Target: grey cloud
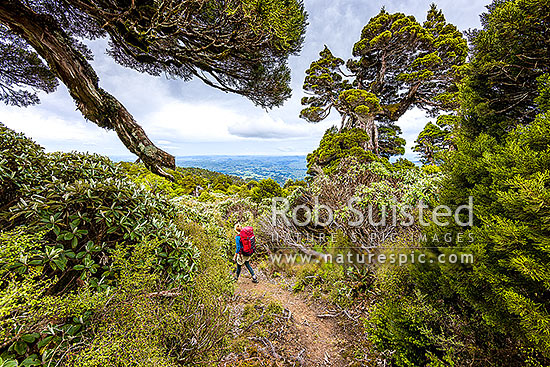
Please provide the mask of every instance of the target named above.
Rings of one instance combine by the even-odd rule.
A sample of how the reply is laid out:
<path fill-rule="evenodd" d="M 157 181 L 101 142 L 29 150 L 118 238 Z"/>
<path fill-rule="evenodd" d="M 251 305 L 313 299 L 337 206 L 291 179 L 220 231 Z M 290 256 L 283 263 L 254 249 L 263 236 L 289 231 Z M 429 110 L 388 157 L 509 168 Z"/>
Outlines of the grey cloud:
<path fill-rule="evenodd" d="M 306 123 L 296 124 L 288 124 L 281 121 L 274 121 L 270 119 L 262 119 L 255 121 L 249 121 L 231 126 L 229 126 L 228 130 L 230 134 L 239 137 L 244 138 L 267 139 L 271 140 L 286 139 L 309 138 L 320 138 L 330 122 L 315 125 Z"/>
<path fill-rule="evenodd" d="M 240 126 L 235 127 L 229 127 L 229 133 L 234 136 L 245 138 L 268 139 L 284 139 L 306 137 L 306 135 L 301 131 L 297 132 L 297 131 L 283 129 L 274 127 L 264 126 L 253 127 L 247 126 L 246 127 Z"/>
<path fill-rule="evenodd" d="M 106 39 L 90 42 L 95 58 L 93 65 L 100 78 L 100 85 L 120 99 L 153 139 L 170 141 L 174 147 L 169 152 L 191 154 L 227 154 L 239 149 L 252 153 L 273 153 L 291 148 L 311 152 L 317 145 L 327 125 L 310 125 L 298 118 L 305 71 L 311 62 L 316 59 L 324 44 L 328 45 L 336 55 L 345 59 L 349 57 L 354 43 L 358 40 L 363 26 L 385 5 L 388 11 L 412 14 L 422 21 L 433 0 L 304 0 L 310 18 L 302 54 L 290 58 L 289 65 L 292 70 L 293 97 L 280 108 L 269 111 L 269 121 L 256 121 L 239 124 L 227 122 L 225 126 L 214 126 L 218 131 L 227 127 L 231 140 L 214 142 L 186 143 L 184 134 L 172 134 L 179 124 L 200 125 L 201 117 L 190 113 L 176 115 L 180 118 L 175 122 L 166 121 L 170 114 L 158 114 L 168 105 L 176 101 L 187 103 L 229 108 L 241 116 L 257 116 L 263 111 L 243 97 L 224 93 L 206 86 L 199 81 L 186 82 L 152 77 L 118 65 L 104 52 L 107 45 Z M 81 140 L 71 140 L 66 136 L 74 124 L 82 123 L 87 134 L 92 132 L 102 137 L 93 148 L 96 153 L 110 154 L 127 152 L 113 132 L 106 133 L 90 122 L 85 122 L 65 88 L 61 86 L 55 94 L 41 96 L 43 103 L 9 115 L 10 107 L 0 106 L 0 120 L 13 120 L 12 127 L 23 131 L 23 126 L 16 117 L 24 111 L 32 111 L 34 115 L 27 118 L 37 121 L 25 129 L 30 136 L 36 138 L 51 150 L 58 149 L 69 150 L 82 148 Z M 491 0 L 438 0 L 437 4 L 444 12 L 448 20 L 463 30 L 479 26 L 479 15 Z M 408 141 L 407 154 L 413 141 L 428 119 L 419 116 L 412 120 L 403 119 L 399 122 Z M 59 137 L 51 140 L 47 133 L 53 127 L 60 130 Z M 57 119 L 65 125 L 54 125 L 51 119 Z M 292 139 L 288 144 L 284 139 Z"/>

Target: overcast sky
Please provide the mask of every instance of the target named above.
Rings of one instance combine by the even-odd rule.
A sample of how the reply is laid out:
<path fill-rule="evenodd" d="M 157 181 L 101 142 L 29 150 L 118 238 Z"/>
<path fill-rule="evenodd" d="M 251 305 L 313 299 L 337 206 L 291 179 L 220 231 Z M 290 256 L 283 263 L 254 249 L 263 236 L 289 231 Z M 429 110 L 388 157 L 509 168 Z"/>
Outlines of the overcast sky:
<path fill-rule="evenodd" d="M 158 146 L 177 156 L 190 155 L 279 155 L 306 154 L 316 148 L 323 133 L 331 125 L 339 123 L 340 119 L 335 113 L 320 124 L 311 124 L 299 118 L 300 101 L 305 70 L 326 44 L 335 55 L 345 59 L 349 58 L 353 44 L 358 40 L 362 28 L 384 5 L 389 12 L 401 12 L 413 15 L 422 22 L 432 0 L 304 0 L 309 17 L 309 23 L 303 49 L 300 55 L 289 59 L 292 75 L 293 96 L 282 107 L 267 111 L 255 106 L 244 97 L 228 94 L 209 87 L 198 81 L 186 82 L 148 76 L 118 65 L 105 55 L 106 40 L 89 43 L 94 53 L 93 65 L 100 78 L 100 85 L 123 103 Z M 100 128 L 84 120 L 64 86 L 60 85 L 57 91 L 48 95 L 41 93 L 41 105 L 24 108 L 11 107 L 0 104 L 0 121 L 15 130 L 23 132 L 50 151 L 88 151 L 112 156 L 130 154 L 114 133 Z M 491 0 L 441 0 L 436 2 L 443 10 L 447 20 L 463 30 L 480 27 L 479 16 Z M 411 148 L 416 137 L 428 119 L 420 110 L 410 110 L 398 122 L 407 141 L 407 158 L 414 159 Z"/>

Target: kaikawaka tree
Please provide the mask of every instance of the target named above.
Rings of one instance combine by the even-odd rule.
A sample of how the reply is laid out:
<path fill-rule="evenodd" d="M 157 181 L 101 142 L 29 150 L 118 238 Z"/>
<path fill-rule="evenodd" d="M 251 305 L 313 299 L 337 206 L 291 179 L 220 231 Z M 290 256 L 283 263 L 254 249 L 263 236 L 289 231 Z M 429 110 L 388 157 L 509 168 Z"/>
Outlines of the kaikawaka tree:
<path fill-rule="evenodd" d="M 312 63 L 306 74 L 303 88 L 308 96 L 302 98 L 302 105 L 306 106 L 301 112 L 300 116 L 310 122 L 316 123 L 326 118 L 334 108 L 342 117 L 340 130 L 347 128 L 362 128 L 370 136 L 364 147 L 380 155 L 389 155 L 402 152 L 404 141 L 395 138 L 399 131 L 395 123 L 407 110 L 417 107 L 427 111 L 433 117 L 441 111 L 450 110 L 456 107 L 457 88 L 455 82 L 456 68 L 464 64 L 468 53 L 467 43 L 461 32 L 454 25 L 447 23 L 442 12 L 433 5 L 427 14 L 427 19 L 422 25 L 413 17 L 400 13 L 390 14 L 384 9 L 363 28 L 360 39 L 353 47 L 352 57 L 345 64 L 343 59 L 334 56 L 327 46 L 320 53 L 320 58 Z M 383 139 L 391 139 L 382 142 L 378 124 L 392 128 L 394 133 L 385 132 Z M 347 71 L 342 70 L 344 63 Z"/>
<path fill-rule="evenodd" d="M 456 116 L 452 115 L 442 115 L 438 117 L 436 124 L 428 122 L 420 133 L 415 141 L 415 145 L 412 150 L 419 154 L 421 162 L 425 164 L 438 164 L 442 162 L 441 153 L 454 149 L 452 138 L 452 126 L 456 119 Z"/>
<path fill-rule="evenodd" d="M 548 76 L 550 72 L 550 2 L 543 0 L 516 0 L 514 1 L 495 1 L 487 7 L 489 12 L 482 15 L 481 20 L 483 28 L 469 33 L 469 40 L 472 48 L 471 61 L 461 70 L 460 103 L 461 127 L 462 133 L 473 139 L 482 132 L 499 139 L 519 126 L 532 123 L 543 110 L 543 106 L 538 101 L 544 97 L 544 93 L 538 89 L 545 84 L 548 89 Z"/>
<path fill-rule="evenodd" d="M 13 105 L 22 106 L 38 103 L 37 91 L 53 92 L 59 80 L 65 84 L 83 116 L 101 127 L 114 130 L 128 149 L 139 157 L 150 170 L 171 179 L 168 169 L 176 168 L 174 156 L 156 147 L 130 113 L 117 99 L 99 86 L 99 79 L 89 62 L 92 58 L 92 53 L 81 40 L 109 37 L 109 54 L 118 64 L 157 76 L 162 74 L 187 81 L 195 77 L 215 88 L 245 96 L 258 105 L 268 108 L 279 105 L 290 96 L 290 71 L 287 65 L 288 56 L 299 52 L 303 41 L 307 16 L 300 0 L 230 0 L 226 1 L 180 0 L 38 0 L 34 1 L 4 0 L 0 2 L 0 100 Z"/>

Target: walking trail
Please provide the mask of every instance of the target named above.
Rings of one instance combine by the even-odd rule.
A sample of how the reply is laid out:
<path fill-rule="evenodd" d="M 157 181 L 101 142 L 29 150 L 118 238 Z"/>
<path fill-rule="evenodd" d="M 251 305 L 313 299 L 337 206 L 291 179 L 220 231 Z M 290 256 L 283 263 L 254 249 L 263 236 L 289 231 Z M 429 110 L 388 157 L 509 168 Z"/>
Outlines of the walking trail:
<path fill-rule="evenodd" d="M 275 358 L 281 362 L 273 365 L 292 365 L 315 366 L 348 366 L 342 355 L 350 337 L 338 322 L 343 320 L 315 302 L 307 299 L 302 295 L 290 291 L 283 280 L 276 281 L 267 279 L 263 275 L 259 274 L 260 283 L 253 284 L 250 278 L 243 274 L 236 285 L 235 298 L 236 305 L 242 305 L 257 301 L 265 302 L 274 301 L 279 304 L 285 309 L 283 313 L 288 320 L 285 331 L 278 334 L 278 338 L 272 342 L 262 339 Z"/>

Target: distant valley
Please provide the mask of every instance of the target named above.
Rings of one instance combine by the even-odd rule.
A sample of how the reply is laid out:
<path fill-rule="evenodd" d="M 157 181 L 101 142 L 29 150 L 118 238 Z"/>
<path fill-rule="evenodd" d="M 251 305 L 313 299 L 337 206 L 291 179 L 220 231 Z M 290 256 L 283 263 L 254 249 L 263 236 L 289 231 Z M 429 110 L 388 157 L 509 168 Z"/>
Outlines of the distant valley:
<path fill-rule="evenodd" d="M 235 175 L 241 177 L 246 180 L 251 179 L 258 180 L 268 178 L 272 178 L 282 185 L 289 179 L 303 179 L 306 174 L 306 157 L 302 155 L 294 156 L 223 156 L 219 155 L 203 156 L 182 156 L 176 157 L 176 165 L 182 167 L 196 167 L 231 175 Z M 110 156 L 115 161 L 133 161 L 136 159 L 129 156 Z"/>

